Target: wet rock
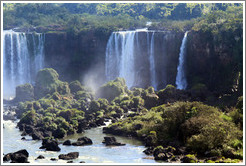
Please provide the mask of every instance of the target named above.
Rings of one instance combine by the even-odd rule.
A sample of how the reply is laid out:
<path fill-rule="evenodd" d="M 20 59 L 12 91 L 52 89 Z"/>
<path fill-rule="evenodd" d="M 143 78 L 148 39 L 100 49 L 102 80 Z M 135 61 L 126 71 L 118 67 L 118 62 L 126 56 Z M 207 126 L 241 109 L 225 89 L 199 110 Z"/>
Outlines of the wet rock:
<path fill-rule="evenodd" d="M 182 163 L 197 163 L 198 161 L 198 159 L 194 156 L 196 155 L 189 154 L 187 155 L 185 155 L 181 160 Z"/>
<path fill-rule="evenodd" d="M 28 134 L 32 134 L 35 129 L 34 130 L 34 126 L 29 125 L 25 125 L 24 128 L 25 132 Z"/>
<path fill-rule="evenodd" d="M 72 143 L 73 146 L 78 146 L 89 145 L 93 144 L 92 140 L 90 138 L 86 137 L 80 137 L 82 138 L 78 138 L 77 142 Z"/>
<path fill-rule="evenodd" d="M 118 142 L 117 142 L 115 137 L 104 137 L 104 139 L 103 143 L 105 143 L 107 147 L 108 146 L 112 146 L 110 145 L 118 146 L 122 146 L 126 145 Z"/>
<path fill-rule="evenodd" d="M 9 153 L 5 155 L 4 154 L 3 161 L 6 162 L 11 160 L 11 157 L 12 153 Z"/>
<path fill-rule="evenodd" d="M 91 139 L 87 137 L 80 137 L 82 138 L 78 138 L 77 141 L 84 141 L 86 145 L 87 144 L 92 144 L 93 143 Z"/>
<path fill-rule="evenodd" d="M 149 147 L 143 151 L 146 155 L 150 155 L 153 154 L 154 150 L 154 147 Z"/>
<path fill-rule="evenodd" d="M 28 134 L 24 131 L 21 135 L 22 136 L 26 136 Z"/>
<path fill-rule="evenodd" d="M 70 140 L 66 140 L 63 144 L 64 145 L 72 145 Z"/>
<path fill-rule="evenodd" d="M 48 151 L 60 151 L 61 150 L 59 146 L 58 147 L 58 142 L 54 140 L 48 139 L 43 139 L 42 142 L 42 147 L 41 145 L 40 149 L 46 149 Z"/>
<path fill-rule="evenodd" d="M 59 159 L 53 158 L 49 159 L 52 161 L 57 161 Z"/>
<path fill-rule="evenodd" d="M 46 158 L 42 155 L 40 155 L 34 160 L 40 159 L 44 159 Z"/>
<path fill-rule="evenodd" d="M 32 134 L 32 139 L 35 140 L 39 140 L 44 139 L 43 134 L 42 136 L 42 132 L 34 130 Z"/>
<path fill-rule="evenodd" d="M 99 118 L 101 119 L 96 120 L 96 122 L 95 122 L 97 126 L 100 126 L 105 125 L 104 120 L 105 122 L 104 118 Z"/>
<path fill-rule="evenodd" d="M 79 152 L 70 152 L 72 153 L 65 154 L 61 154 L 57 157 L 60 159 L 66 160 L 70 160 L 78 158 L 79 154 Z"/>
<path fill-rule="evenodd" d="M 85 163 L 85 161 L 81 161 L 78 163 Z"/>
<path fill-rule="evenodd" d="M 67 163 L 73 163 L 73 161 L 67 161 Z"/>
<path fill-rule="evenodd" d="M 26 138 L 24 137 L 22 137 L 21 140 L 26 140 Z"/>
<path fill-rule="evenodd" d="M 173 147 L 169 146 L 166 148 L 162 148 L 164 147 L 160 146 L 156 148 L 155 148 L 153 153 L 155 161 L 156 160 L 168 161 L 173 160 L 171 159 L 175 157 L 173 153 L 175 153 L 176 149 Z"/>
<path fill-rule="evenodd" d="M 10 154 L 11 162 L 12 163 L 28 163 L 27 158 L 28 160 L 29 154 L 25 149 L 21 149 L 23 150 L 20 150 L 16 152 Z M 5 156 L 7 157 L 6 154 Z"/>

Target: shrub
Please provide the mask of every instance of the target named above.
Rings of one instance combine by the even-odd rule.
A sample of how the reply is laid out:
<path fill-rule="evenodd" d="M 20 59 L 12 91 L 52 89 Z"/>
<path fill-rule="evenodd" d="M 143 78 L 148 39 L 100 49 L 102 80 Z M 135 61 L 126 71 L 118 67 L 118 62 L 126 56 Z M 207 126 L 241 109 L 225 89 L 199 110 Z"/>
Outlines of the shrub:
<path fill-rule="evenodd" d="M 71 91 L 71 93 L 75 93 L 79 91 L 84 91 L 84 90 L 81 84 L 78 80 L 74 81 L 69 84 L 69 87 Z"/>
<path fill-rule="evenodd" d="M 109 101 L 111 102 L 114 98 L 120 96 L 121 94 L 126 92 L 127 91 L 127 87 L 125 83 L 125 80 L 122 78 L 116 78 L 115 80 L 111 81 L 110 81 L 102 86 L 103 87 L 100 87 L 97 93 L 99 97 L 104 98 L 105 98 Z"/>

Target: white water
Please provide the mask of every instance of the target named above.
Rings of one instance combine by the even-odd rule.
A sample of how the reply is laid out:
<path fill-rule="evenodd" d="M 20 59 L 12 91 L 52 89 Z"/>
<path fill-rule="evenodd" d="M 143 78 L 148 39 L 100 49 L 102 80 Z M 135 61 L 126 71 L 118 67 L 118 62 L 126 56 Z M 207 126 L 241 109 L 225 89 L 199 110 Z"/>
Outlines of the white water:
<path fill-rule="evenodd" d="M 40 69 L 44 67 L 44 41 L 45 37 L 44 34 L 28 34 L 19 32 L 15 32 L 11 30 L 3 31 L 3 74 L 4 98 L 8 98 L 15 95 L 15 87 L 21 84 L 28 83 L 33 83 L 35 75 Z M 30 38 L 27 37 L 32 37 Z"/>
<path fill-rule="evenodd" d="M 136 65 L 137 61 L 142 60 L 137 58 L 142 58 L 143 49 L 146 49 L 148 53 L 150 69 L 149 70 L 151 76 L 150 81 L 151 85 L 157 90 L 155 68 L 154 37 L 154 31 L 148 31 L 147 28 L 142 29 L 138 29 L 134 31 L 125 31 L 113 32 L 110 37 L 107 44 L 106 53 L 106 65 L 105 69 L 106 77 L 107 81 L 115 79 L 117 77 L 123 77 L 126 81 L 128 88 L 134 87 L 141 81 L 136 79 L 138 73 L 138 69 L 136 69 Z M 147 34 L 147 38 L 146 43 L 147 48 L 140 48 L 139 43 L 141 42 L 138 36 L 139 32 Z M 149 39 L 149 34 L 152 34 L 150 41 Z"/>
<path fill-rule="evenodd" d="M 179 64 L 177 68 L 177 72 L 176 81 L 177 89 L 186 89 L 187 87 L 187 82 L 185 74 L 185 69 L 184 71 L 185 65 L 185 60 L 186 50 L 187 36 L 188 32 L 189 31 L 185 32 L 182 42 L 180 49 L 179 60 Z"/>
<path fill-rule="evenodd" d="M 155 55 L 154 48 L 154 33 L 155 35 L 154 31 L 152 34 L 150 48 L 150 54 L 149 58 L 150 64 L 150 72 L 151 80 L 151 84 L 154 88 L 156 90 L 157 88 L 156 81 L 156 77 L 155 62 L 155 58 L 154 53 Z"/>

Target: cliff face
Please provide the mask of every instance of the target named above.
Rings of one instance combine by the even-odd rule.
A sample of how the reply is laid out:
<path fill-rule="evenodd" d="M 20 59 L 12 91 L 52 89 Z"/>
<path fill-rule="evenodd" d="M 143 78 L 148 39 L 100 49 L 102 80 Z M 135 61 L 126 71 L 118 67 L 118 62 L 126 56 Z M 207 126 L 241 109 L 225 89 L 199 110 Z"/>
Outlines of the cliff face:
<path fill-rule="evenodd" d="M 243 37 L 241 32 L 234 33 L 228 32 L 221 32 L 220 34 L 214 35 L 210 32 L 191 32 L 189 34 L 187 46 L 187 76 L 188 84 L 190 88 L 198 83 L 202 83 L 206 85 L 208 89 L 213 90 L 211 91 L 225 92 L 229 93 L 233 89 L 241 82 L 239 86 L 242 86 L 243 58 Z M 241 78 L 238 76 L 241 75 Z"/>
<path fill-rule="evenodd" d="M 90 31 L 90 32 L 76 36 L 72 36 L 65 33 L 50 33 L 46 34 L 45 39 L 45 56 L 46 54 L 45 61 L 46 67 L 50 67 L 55 69 L 59 73 L 62 80 L 71 81 L 76 79 L 80 79 L 84 76 L 86 72 L 92 68 L 97 67 L 102 69 L 98 70 L 104 72 L 104 62 L 105 52 L 107 41 L 109 34 L 101 34 L 94 32 Z"/>
<path fill-rule="evenodd" d="M 200 83 L 205 84 L 208 89 L 213 91 L 226 92 L 230 91 L 239 81 L 238 79 L 239 71 L 241 76 L 241 85 L 242 83 L 243 51 L 242 32 L 235 33 L 223 32 L 217 35 L 213 35 L 209 32 L 196 32 L 192 31 L 188 33 L 187 43 L 185 69 L 189 89 Z M 91 31 L 80 35 L 76 37 L 68 35 L 64 33 L 48 33 L 45 37 L 45 61 L 46 67 L 51 67 L 58 71 L 62 80 L 69 81 L 82 78 L 86 73 L 92 69 L 97 69 L 97 75 L 101 77 L 105 77 L 105 54 L 107 44 L 110 34 L 93 32 Z M 182 32 L 167 32 L 163 33 L 156 33 L 155 36 L 154 46 L 155 52 L 155 61 L 157 84 L 158 89 L 162 89 L 168 84 L 175 84 L 180 47 L 184 33 Z M 142 77 L 135 80 L 142 80 L 136 84 L 142 87 L 147 87 L 150 83 L 149 60 L 147 56 L 146 45 L 146 33 L 138 32 L 138 46 L 140 51 L 136 52 L 136 57 L 135 69 L 138 71 L 135 77 Z"/>

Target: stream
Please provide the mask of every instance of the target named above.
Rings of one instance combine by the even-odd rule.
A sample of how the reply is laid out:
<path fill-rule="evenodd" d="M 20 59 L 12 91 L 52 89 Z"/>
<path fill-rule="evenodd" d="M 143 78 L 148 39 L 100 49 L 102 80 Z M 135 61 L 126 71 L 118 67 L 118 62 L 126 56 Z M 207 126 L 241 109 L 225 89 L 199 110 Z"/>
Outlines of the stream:
<path fill-rule="evenodd" d="M 67 146 L 60 144 L 61 152 L 46 151 L 38 148 L 41 147 L 42 141 L 34 140 L 29 136 L 25 136 L 26 140 L 21 140 L 22 136 L 18 128 L 16 128 L 17 121 L 3 120 L 4 127 L 3 132 L 3 153 L 5 154 L 15 152 L 22 149 L 26 149 L 29 153 L 28 161 L 31 163 L 66 163 L 68 160 L 63 160 L 53 161 L 49 159 L 54 158 L 58 158 L 59 154 L 66 154 L 70 152 L 79 152 L 79 158 L 72 160 L 74 163 L 78 163 L 82 161 L 86 163 L 157 163 L 151 157 L 144 154 L 142 151 L 146 149 L 143 144 L 139 141 L 133 138 L 122 137 L 118 136 L 114 136 L 118 142 L 125 143 L 125 146 L 106 146 L 102 142 L 105 136 L 113 136 L 111 135 L 102 133 L 102 127 L 93 128 L 85 131 L 84 133 L 71 135 L 59 140 L 59 143 L 61 143 L 68 139 L 74 142 L 80 137 L 84 136 L 88 137 L 92 139 L 93 143 L 92 145 L 82 146 Z M 39 155 L 43 155 L 46 159 L 41 159 L 35 160 Z"/>

